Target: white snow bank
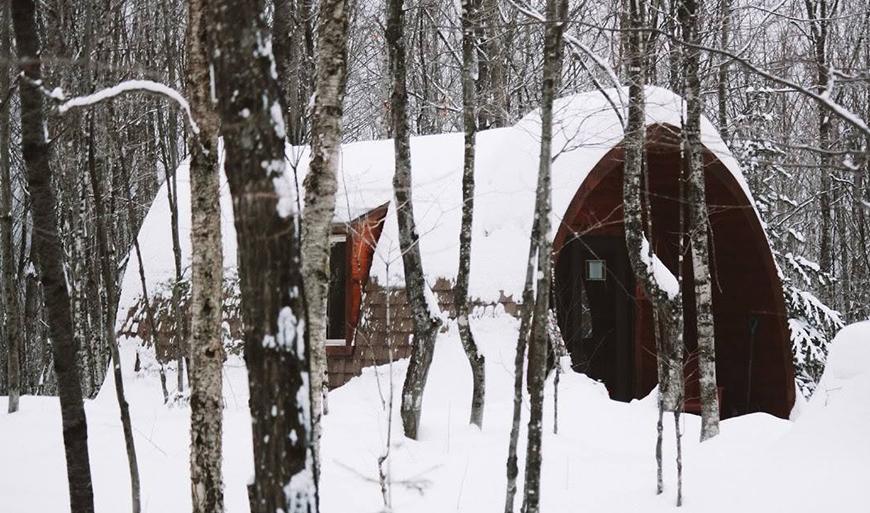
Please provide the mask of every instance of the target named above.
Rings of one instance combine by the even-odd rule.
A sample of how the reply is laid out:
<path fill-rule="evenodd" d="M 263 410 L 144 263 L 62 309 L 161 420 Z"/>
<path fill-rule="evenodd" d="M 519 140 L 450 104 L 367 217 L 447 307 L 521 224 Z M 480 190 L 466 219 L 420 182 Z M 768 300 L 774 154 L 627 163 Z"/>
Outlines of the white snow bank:
<path fill-rule="evenodd" d="M 553 383 L 548 380 L 545 399 L 542 488 L 542 512 L 551 513 L 575 511 L 720 513 L 778 511 L 816 513 L 820 511 L 857 512 L 870 510 L 870 490 L 865 483 L 870 471 L 870 378 L 870 373 L 844 374 L 836 369 L 841 356 L 854 355 L 856 346 L 867 339 L 868 323 L 844 330 L 832 347 L 833 367 L 804 413 L 795 423 L 759 413 L 723 421 L 721 436 L 699 445 L 699 419 L 692 415 L 682 415 L 684 435 L 685 506 L 674 509 L 673 421 L 665 422 L 665 495 L 656 496 L 654 455 L 656 410 L 654 396 L 630 403 L 610 402 L 603 386 L 578 373 L 563 374 L 559 394 L 560 434 L 553 435 Z M 514 346 L 518 322 L 503 316 L 471 319 L 471 324 L 486 360 L 487 395 L 483 430 L 467 426 L 471 388 L 470 370 L 454 326 L 439 337 L 425 395 L 420 441 L 405 440 L 397 414 L 406 362 L 365 370 L 363 375 L 330 393 L 330 412 L 324 421 L 321 503 L 323 513 L 374 513 L 383 510 L 377 476 L 377 457 L 383 453 L 387 423 L 392 422 L 391 465 L 395 513 L 441 513 L 448 511 L 495 513 L 503 511 L 506 451 L 512 406 Z M 0 494 L 3 512 L 64 511 L 68 507 L 59 409 L 56 398 L 22 397 L 22 412 L 12 415 L 0 414 Z M 130 368 L 133 344 L 126 342 L 122 348 L 125 376 L 141 469 L 143 512 L 181 512 L 190 510 L 188 409 L 163 407 L 158 377 L 153 373 L 134 375 Z M 121 427 L 109 379 L 107 389 L 95 401 L 87 401 L 90 451 L 98 513 L 129 511 L 129 488 Z M 224 367 L 224 465 L 227 512 L 248 512 L 245 485 L 253 470 L 245 370 L 241 361 L 232 357 Z M 388 395 L 392 378 L 395 412 L 389 420 L 381 399 Z M 520 477 L 525 453 L 526 406 L 520 441 Z M 6 399 L 0 397 L 0 410 L 5 411 Z"/>
<path fill-rule="evenodd" d="M 539 154 L 540 118 L 535 110 L 512 127 L 483 131 L 478 134 L 475 173 L 476 184 L 469 294 L 487 300 L 498 300 L 501 291 L 518 298 L 522 292 L 535 197 Z M 454 133 L 416 137 L 411 139 L 413 199 L 425 274 L 431 285 L 438 278 L 456 279 L 462 202 L 463 134 Z M 603 94 L 595 91 L 557 100 L 554 105 L 554 122 L 551 225 L 555 233 L 571 200 L 595 164 L 624 137 L 620 120 Z M 394 152 L 392 139 L 344 144 L 339 169 L 336 220 L 345 222 L 385 203 L 391 202 L 370 275 L 381 283 L 400 285 L 404 280 L 392 186 Z M 147 217 L 140 237 L 146 257 L 146 269 L 150 281 L 164 281 L 174 274 L 166 192 L 163 188 Z M 684 103 L 677 94 L 657 87 L 647 87 L 646 123 L 680 126 Z M 750 193 L 737 164 L 710 121 L 702 119 L 702 143 L 718 157 L 749 197 Z M 189 264 L 189 193 L 186 163 L 178 169 L 180 225 L 183 261 Z M 235 266 L 235 241 L 228 187 L 222 186 L 225 265 Z M 287 148 L 294 176 L 288 176 L 289 183 L 302 183 L 308 168 L 308 148 Z M 119 321 L 139 290 L 136 265 L 129 265 L 125 276 Z"/>
<path fill-rule="evenodd" d="M 829 347 L 829 353 L 824 373 L 819 386 L 826 385 L 833 388 L 857 377 L 870 375 L 870 320 L 844 327 L 833 340 Z"/>
<path fill-rule="evenodd" d="M 668 297 L 672 300 L 678 296 L 680 291 L 678 280 L 658 257 L 656 254 L 650 255 L 650 246 L 648 241 L 645 236 L 642 236 L 642 244 L 640 257 L 660 289 L 666 293 Z"/>

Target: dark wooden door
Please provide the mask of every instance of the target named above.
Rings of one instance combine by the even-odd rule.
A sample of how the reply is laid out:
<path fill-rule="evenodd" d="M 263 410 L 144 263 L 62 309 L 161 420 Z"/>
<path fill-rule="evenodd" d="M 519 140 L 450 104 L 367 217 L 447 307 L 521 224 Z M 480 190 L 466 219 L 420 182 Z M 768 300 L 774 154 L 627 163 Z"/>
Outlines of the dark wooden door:
<path fill-rule="evenodd" d="M 603 382 L 613 399 L 628 401 L 634 397 L 634 346 L 633 342 L 634 284 L 623 239 L 619 237 L 598 237 L 581 237 L 564 246 L 557 263 L 556 307 L 560 309 L 560 323 L 575 369 Z"/>

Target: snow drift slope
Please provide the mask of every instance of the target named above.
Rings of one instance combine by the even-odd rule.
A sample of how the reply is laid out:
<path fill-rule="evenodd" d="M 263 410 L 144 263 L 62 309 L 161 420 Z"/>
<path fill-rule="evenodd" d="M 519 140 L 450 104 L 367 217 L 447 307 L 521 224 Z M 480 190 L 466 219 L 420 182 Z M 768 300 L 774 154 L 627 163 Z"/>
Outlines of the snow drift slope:
<path fill-rule="evenodd" d="M 685 415 L 685 512 L 827 511 L 862 512 L 870 510 L 870 491 L 865 483 L 870 472 L 870 322 L 845 328 L 832 345 L 829 366 L 816 395 L 793 423 L 760 413 L 724 421 L 720 437 L 700 445 L 698 417 Z M 471 321 L 487 360 L 487 401 L 483 431 L 467 426 L 471 386 L 469 369 L 454 328 L 439 338 L 425 399 L 420 442 L 403 439 L 397 414 L 393 419 L 392 471 L 394 511 L 417 513 L 456 511 L 479 513 L 502 512 L 506 447 L 512 404 L 512 379 L 516 320 L 498 315 Z M 666 490 L 663 496 L 654 495 L 655 402 L 652 397 L 626 404 L 610 401 L 603 387 L 581 374 L 563 374 L 559 400 L 560 434 L 552 435 L 553 393 L 551 380 L 546 394 L 542 510 L 547 513 L 578 511 L 612 512 L 673 511 L 674 494 L 671 422 L 666 423 Z M 324 424 L 322 503 L 323 513 L 375 513 L 383 508 L 376 477 L 378 457 L 383 451 L 388 419 L 382 405 L 392 376 L 396 409 L 406 362 L 370 370 L 330 394 L 330 413 Z M 58 405 L 55 398 L 23 397 L 21 413 L 0 417 L 0 512 L 66 511 L 67 497 Z M 136 375 L 128 371 L 126 377 L 142 474 L 144 512 L 189 512 L 188 410 L 162 406 L 158 377 L 149 373 Z M 98 511 L 106 513 L 129 511 L 129 487 L 120 425 L 110 380 L 96 400 L 87 402 L 91 454 Z M 225 365 L 225 487 L 228 512 L 247 512 L 245 486 L 252 469 L 246 378 L 242 362 L 233 359 Z M 124 364 L 132 362 L 133 343 L 124 345 Z"/>

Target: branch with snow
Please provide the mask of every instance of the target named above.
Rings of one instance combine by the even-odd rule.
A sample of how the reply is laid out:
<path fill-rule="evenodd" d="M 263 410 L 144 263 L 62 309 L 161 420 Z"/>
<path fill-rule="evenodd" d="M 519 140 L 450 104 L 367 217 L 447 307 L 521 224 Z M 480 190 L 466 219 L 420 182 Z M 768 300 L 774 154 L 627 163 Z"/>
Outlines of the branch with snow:
<path fill-rule="evenodd" d="M 71 98 L 67 98 L 60 86 L 50 91 L 45 88 L 40 80 L 33 83 L 48 99 L 57 104 L 57 109 L 60 114 L 64 114 L 70 111 L 95 105 L 115 98 L 128 93 L 144 93 L 169 99 L 178 105 L 185 114 L 185 119 L 190 130 L 195 135 L 199 135 L 199 128 L 193 117 L 189 103 L 180 92 L 164 84 L 149 80 L 128 80 L 108 88 L 102 89 L 91 94 Z"/>

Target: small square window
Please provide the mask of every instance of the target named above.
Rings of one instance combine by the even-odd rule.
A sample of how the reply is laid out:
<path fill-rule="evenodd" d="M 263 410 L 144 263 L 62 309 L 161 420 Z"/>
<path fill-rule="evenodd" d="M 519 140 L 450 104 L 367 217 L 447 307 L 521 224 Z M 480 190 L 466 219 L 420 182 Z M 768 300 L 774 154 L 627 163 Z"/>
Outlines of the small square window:
<path fill-rule="evenodd" d="M 604 260 L 586 260 L 586 279 L 589 281 L 605 281 L 606 277 L 606 266 Z"/>

